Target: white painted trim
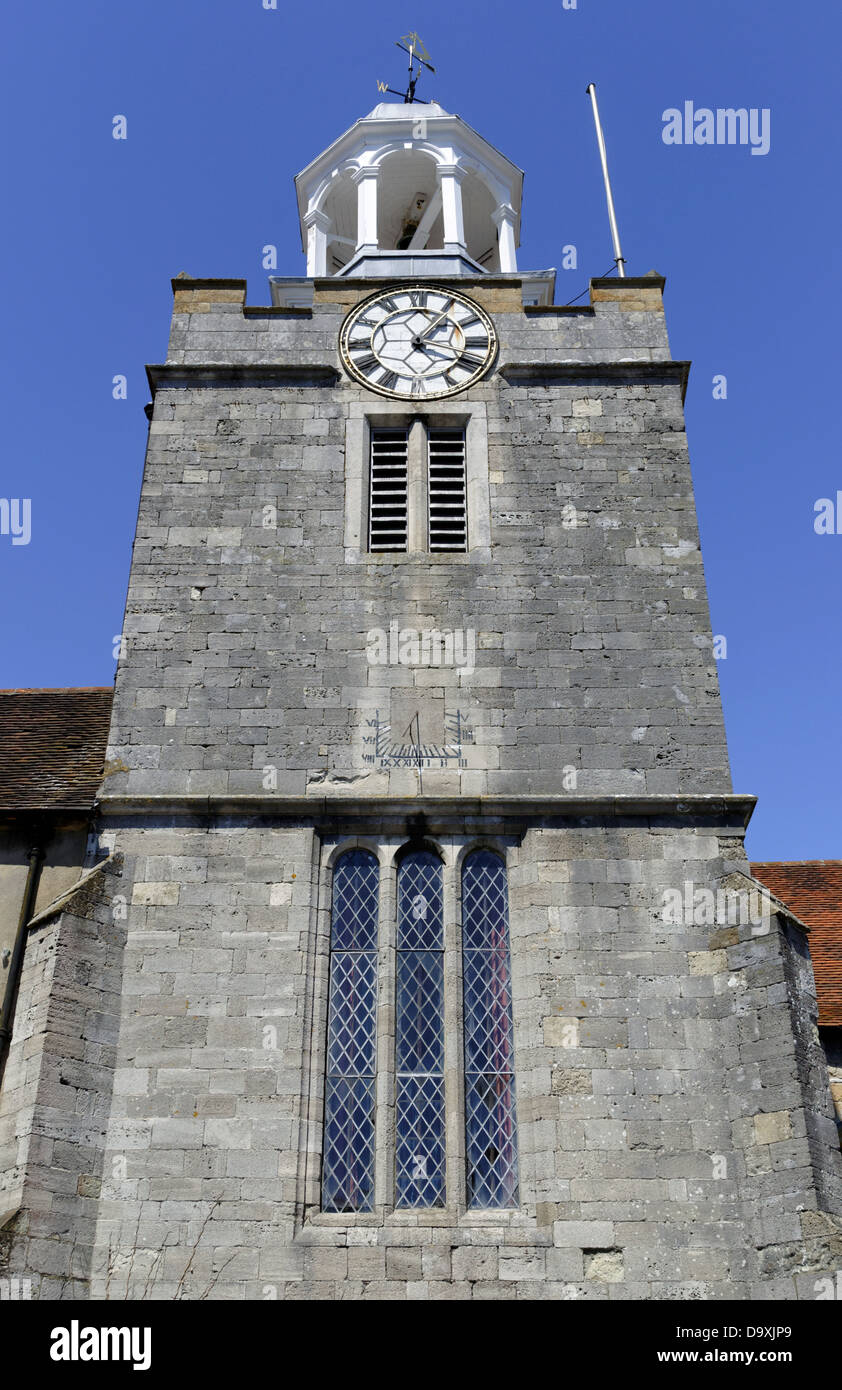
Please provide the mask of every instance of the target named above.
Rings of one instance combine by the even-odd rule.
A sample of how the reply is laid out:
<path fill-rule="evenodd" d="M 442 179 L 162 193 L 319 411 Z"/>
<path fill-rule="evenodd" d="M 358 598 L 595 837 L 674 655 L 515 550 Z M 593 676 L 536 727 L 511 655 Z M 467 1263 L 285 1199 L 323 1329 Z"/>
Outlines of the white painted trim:
<path fill-rule="evenodd" d="M 515 231 L 517 222 L 517 215 L 510 204 L 501 204 L 492 212 L 492 219 L 498 231 L 500 271 L 504 274 L 517 272 L 516 239 Z"/>
<path fill-rule="evenodd" d="M 358 214 L 357 237 L 357 250 L 364 248 L 375 250 L 379 249 L 378 232 L 378 199 L 379 169 L 367 167 L 359 170 L 354 176 L 358 194 L 357 210 Z"/>

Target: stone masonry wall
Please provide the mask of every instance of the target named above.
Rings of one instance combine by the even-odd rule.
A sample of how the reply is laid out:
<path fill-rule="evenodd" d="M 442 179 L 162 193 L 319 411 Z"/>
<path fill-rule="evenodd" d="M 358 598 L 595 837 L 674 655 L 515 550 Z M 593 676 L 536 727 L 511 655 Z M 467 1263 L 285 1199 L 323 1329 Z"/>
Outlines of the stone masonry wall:
<path fill-rule="evenodd" d="M 88 1298 L 94 1237 L 102 1179 L 105 1138 L 114 1080 L 115 1045 L 118 1039 L 125 913 L 121 911 L 121 860 L 116 855 L 87 875 L 62 909 L 35 919 L 29 933 L 9 1054 L 0 1097 L 1 1184 L 0 1208 L 6 1218 L 0 1232 L 0 1274 L 30 1279 L 33 1298 Z"/>
<path fill-rule="evenodd" d="M 361 795 L 418 791 L 413 769 L 367 770 L 361 756 L 360 726 L 367 701 L 395 692 L 466 712 L 475 736 L 463 768 L 430 769 L 427 790 L 471 795 L 557 792 L 563 767 L 575 769 L 580 792 L 727 792 L 730 783 L 678 381 L 671 369 L 644 376 L 616 363 L 623 336 L 645 345 L 628 349 L 643 362 L 667 353 L 659 292 L 646 290 L 635 309 L 600 301 L 590 316 L 530 315 L 513 307 L 511 286 L 482 290 L 471 284 L 466 292 L 499 300 L 500 370 L 459 399 L 459 409 L 481 420 L 486 433 L 491 544 L 458 556 L 349 554 L 345 534 L 348 423 L 385 407 L 381 399 L 342 378 L 338 386 L 159 384 L 152 421 L 114 706 L 108 792 L 150 794 L 261 792 L 268 767 L 277 770 L 278 790 L 295 795 L 354 780 Z M 369 289 L 346 285 L 326 288 L 311 317 L 244 318 L 242 304 L 191 300 L 210 291 L 177 290 L 176 315 L 172 356 L 200 362 L 337 366 L 336 333 L 349 301 Z M 473 631 L 478 660 L 473 674 L 406 667 L 373 670 L 366 657 L 366 633 L 392 623 Z M 563 377 L 572 359 L 586 363 L 585 380 Z M 562 379 L 539 374 L 549 360 L 562 359 Z M 516 362 L 534 364 L 524 377 L 506 371 Z"/>
<path fill-rule="evenodd" d="M 772 917 L 764 930 L 664 922 L 664 888 L 728 883 L 743 861 L 737 832 L 665 820 L 608 825 L 589 822 L 508 826 L 521 1206 L 517 1212 L 467 1213 L 456 1182 L 443 1211 L 395 1213 L 386 1187 L 372 1215 L 332 1217 L 318 1210 L 328 931 L 326 856 L 341 834 L 253 819 L 121 827 L 125 875 L 111 886 L 129 901 L 125 940 L 113 960 L 101 943 L 82 1000 L 107 982 L 111 1001 L 121 998 L 118 1030 L 111 1004 L 102 1011 L 108 1039 L 83 1046 L 107 1046 L 110 1067 L 85 1069 L 84 1092 L 96 1091 L 94 1137 L 86 1142 L 88 1104 L 59 1085 L 44 1064 L 38 1133 L 46 1148 L 31 1171 L 25 1273 L 44 1276 L 43 1297 L 78 1290 L 87 1270 L 93 1297 L 212 1298 L 623 1298 L 814 1297 L 813 1285 L 840 1257 L 840 1155 L 830 1146 L 830 1094 L 807 1093 L 792 1035 L 787 931 Z M 93 923 L 73 916 L 73 930 L 54 943 L 57 975 L 79 974 L 80 939 Z M 452 830 L 438 835 L 452 886 L 458 852 L 472 837 Z M 389 1027 L 388 946 L 383 947 L 379 1027 Z M 99 939 L 112 930 L 110 904 L 103 896 L 96 909 Z M 385 836 L 382 873 L 387 877 L 398 833 Z M 458 981 L 458 950 L 451 950 L 445 970 Z M 96 1212 L 96 1248 L 90 1255 L 91 1212 Z M 54 986 L 53 1010 L 67 1007 Z M 372 823 L 363 842 L 379 839 Z"/>

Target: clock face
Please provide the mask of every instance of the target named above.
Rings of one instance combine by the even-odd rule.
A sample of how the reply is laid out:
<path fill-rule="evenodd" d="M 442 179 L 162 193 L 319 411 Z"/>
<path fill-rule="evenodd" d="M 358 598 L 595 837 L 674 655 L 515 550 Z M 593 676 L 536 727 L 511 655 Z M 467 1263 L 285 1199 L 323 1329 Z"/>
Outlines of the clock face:
<path fill-rule="evenodd" d="M 394 398 L 426 400 L 454 395 L 476 382 L 490 368 L 497 350 L 496 334 L 491 320 L 476 304 L 459 294 L 442 288 L 397 288 L 373 296 L 356 307 L 346 319 L 340 334 L 340 350 L 344 366 L 350 375 L 376 393 Z"/>

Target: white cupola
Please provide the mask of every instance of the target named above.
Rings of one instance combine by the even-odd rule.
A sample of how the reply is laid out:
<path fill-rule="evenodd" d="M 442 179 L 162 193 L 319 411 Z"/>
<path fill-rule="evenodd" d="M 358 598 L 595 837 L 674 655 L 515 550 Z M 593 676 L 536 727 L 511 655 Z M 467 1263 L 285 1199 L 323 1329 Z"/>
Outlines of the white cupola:
<path fill-rule="evenodd" d="M 523 172 L 461 119 L 444 111 L 438 104 L 382 103 L 347 131 L 296 177 L 303 247 L 307 255 L 307 277 L 340 276 L 395 277 L 517 273 L 516 250 L 519 244 Z"/>

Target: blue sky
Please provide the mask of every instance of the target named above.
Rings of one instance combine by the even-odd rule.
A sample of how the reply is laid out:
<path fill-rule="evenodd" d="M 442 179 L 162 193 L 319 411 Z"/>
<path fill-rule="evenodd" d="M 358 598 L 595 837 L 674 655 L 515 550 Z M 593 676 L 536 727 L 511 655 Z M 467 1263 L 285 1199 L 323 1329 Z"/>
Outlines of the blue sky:
<path fill-rule="evenodd" d="M 521 267 L 561 266 L 564 244 L 578 248 L 578 270 L 559 271 L 558 300 L 570 300 L 613 263 L 586 83 L 597 82 L 629 273 L 663 272 L 673 355 L 693 360 L 687 419 L 714 633 L 727 637 L 727 658 L 719 663 L 735 789 L 761 797 L 747 844 L 754 858 L 840 857 L 840 586 L 842 535 L 815 535 L 814 502 L 842 490 L 842 463 L 834 407 L 838 397 L 839 55 L 842 23 L 835 7 L 773 0 L 579 0 L 574 10 L 553 1 L 429 0 L 419 9 L 381 0 L 266 10 L 263 0 L 145 0 L 142 6 L 48 1 L 7 13 L 1 88 L 7 203 L 0 230 L 3 273 L 3 435 L 0 498 L 32 498 L 32 539 L 25 547 L 0 534 L 0 686 L 110 685 L 115 667 L 111 641 L 121 626 L 146 437 L 144 364 L 165 357 L 173 274 L 245 277 L 253 304 L 269 300 L 260 248 L 277 244 L 279 273 L 304 273 L 291 177 L 378 100 L 378 77 L 400 86 L 404 60 L 392 41 L 412 27 L 420 31 L 439 70 L 419 91 L 460 114 L 527 171 Z M 697 107 L 769 108 L 772 148 L 762 157 L 741 146 L 665 146 L 662 113 L 691 99 Z M 129 382 L 126 401 L 112 400 L 112 378 L 122 372 Z M 713 399 L 713 376 L 727 375 L 728 400 Z M 116 114 L 127 117 L 127 140 L 111 138 Z"/>

